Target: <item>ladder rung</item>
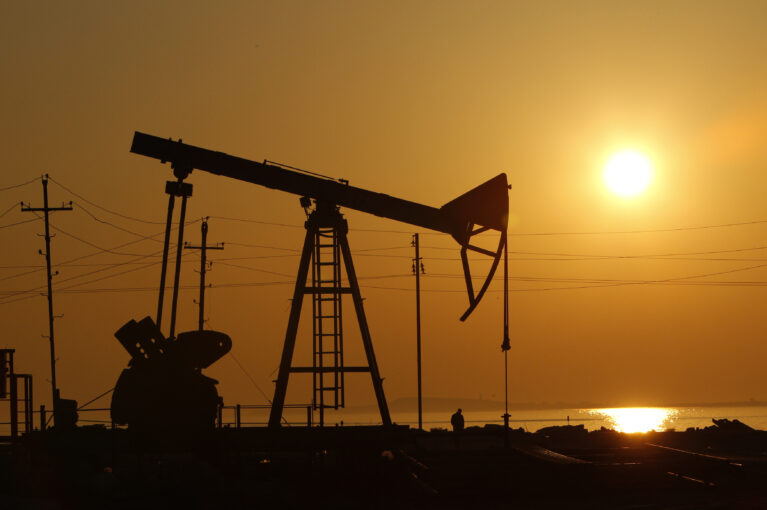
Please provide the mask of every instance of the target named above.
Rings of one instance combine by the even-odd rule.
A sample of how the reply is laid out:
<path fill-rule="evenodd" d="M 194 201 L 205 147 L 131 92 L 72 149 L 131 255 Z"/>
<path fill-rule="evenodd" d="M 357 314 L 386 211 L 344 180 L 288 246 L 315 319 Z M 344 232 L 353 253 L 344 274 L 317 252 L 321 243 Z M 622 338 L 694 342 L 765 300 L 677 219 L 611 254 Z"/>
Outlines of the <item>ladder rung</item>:
<path fill-rule="evenodd" d="M 318 262 L 317 265 L 324 266 L 331 266 L 336 264 L 336 262 Z"/>
<path fill-rule="evenodd" d="M 333 295 L 346 294 L 351 294 L 352 292 L 351 287 L 335 287 L 327 286 L 321 287 L 313 286 L 311 287 L 305 287 L 303 291 L 306 294 L 329 294 Z"/>

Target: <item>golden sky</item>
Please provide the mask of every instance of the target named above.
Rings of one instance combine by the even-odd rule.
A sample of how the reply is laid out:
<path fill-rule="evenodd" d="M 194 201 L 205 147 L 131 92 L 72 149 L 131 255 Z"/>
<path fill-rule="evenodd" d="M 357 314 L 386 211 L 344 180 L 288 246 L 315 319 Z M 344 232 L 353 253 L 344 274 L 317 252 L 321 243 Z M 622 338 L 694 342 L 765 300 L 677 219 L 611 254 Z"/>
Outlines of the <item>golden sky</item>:
<path fill-rule="evenodd" d="M 169 167 L 128 152 L 134 129 L 255 160 L 269 159 L 347 179 L 353 185 L 437 207 L 499 173 L 506 171 L 513 186 L 510 196 L 511 307 L 510 398 L 513 402 L 591 402 L 610 405 L 767 399 L 763 368 L 767 350 L 764 304 L 767 266 L 763 190 L 767 184 L 766 3 L 758 1 L 406 2 L 37 2 L 5 3 L 0 14 L 0 189 L 49 173 L 51 204 L 74 200 L 75 211 L 54 214 L 53 261 L 60 273 L 54 280 L 59 384 L 64 395 L 84 401 L 110 388 L 129 358 L 112 335 L 127 320 L 155 314 L 159 258 L 141 259 L 154 265 L 62 265 L 68 260 L 133 241 L 163 230 Z M 197 172 L 188 179 L 195 187 L 187 218 L 211 216 L 209 240 L 227 242 L 225 251 L 211 254 L 208 326 L 233 336 L 233 352 L 248 374 L 228 355 L 208 370 L 227 403 L 266 403 L 249 378 L 271 398 L 292 292 L 305 218 L 295 196 Z M 466 304 L 456 244 L 449 237 L 422 232 L 424 392 L 425 396 L 503 399 L 500 279 L 467 323 L 457 321 Z M 415 395 L 414 277 L 410 276 L 410 226 L 346 210 L 375 347 L 389 400 Z M 37 403 L 49 401 L 46 303 L 37 287 L 44 285 L 42 221 L 0 229 L 0 320 L 4 329 L 0 345 L 16 348 L 18 369 L 35 375 Z M 611 154 L 626 147 L 644 152 L 655 167 L 649 191 L 631 200 L 613 196 L 602 186 L 602 168 Z M 40 181 L 0 193 L 0 226 L 31 219 L 13 203 L 43 204 Z M 197 258 L 189 253 L 182 272 L 180 329 L 196 327 Z M 119 264 L 159 251 L 162 244 L 146 240 L 72 264 Z M 350 405 L 372 404 L 369 378 L 348 376 Z M 292 377 L 287 402 L 306 402 L 311 395 L 309 378 Z M 349 303 L 346 326 L 350 360 L 359 352 Z M 305 318 L 296 357 L 310 348 Z M 187 241 L 199 243 L 199 222 L 189 227 Z M 99 209 L 71 192 L 111 211 L 158 224 L 140 222 Z"/>

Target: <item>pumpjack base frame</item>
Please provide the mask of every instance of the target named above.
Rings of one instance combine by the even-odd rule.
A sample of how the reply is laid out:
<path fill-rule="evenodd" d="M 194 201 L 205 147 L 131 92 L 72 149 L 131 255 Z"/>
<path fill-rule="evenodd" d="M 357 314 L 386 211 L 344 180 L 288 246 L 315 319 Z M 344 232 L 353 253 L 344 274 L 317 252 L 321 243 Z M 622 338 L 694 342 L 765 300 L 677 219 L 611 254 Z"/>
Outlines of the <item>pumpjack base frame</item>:
<path fill-rule="evenodd" d="M 364 310 L 363 303 L 347 237 L 348 224 L 335 204 L 317 202 L 316 207 L 305 223 L 306 233 L 299 265 L 282 355 L 268 426 L 272 429 L 280 427 L 290 373 L 319 373 L 329 369 L 316 367 L 293 367 L 292 362 L 296 342 L 298 327 L 305 295 L 328 291 L 306 285 L 318 230 L 332 228 L 337 236 L 343 263 L 350 287 L 338 290 L 344 294 L 351 294 L 365 352 L 368 366 L 340 368 L 345 372 L 370 372 L 373 386 L 383 426 L 390 427 L 392 423 L 383 388 L 383 380 L 380 375 L 372 343 L 371 335 Z"/>

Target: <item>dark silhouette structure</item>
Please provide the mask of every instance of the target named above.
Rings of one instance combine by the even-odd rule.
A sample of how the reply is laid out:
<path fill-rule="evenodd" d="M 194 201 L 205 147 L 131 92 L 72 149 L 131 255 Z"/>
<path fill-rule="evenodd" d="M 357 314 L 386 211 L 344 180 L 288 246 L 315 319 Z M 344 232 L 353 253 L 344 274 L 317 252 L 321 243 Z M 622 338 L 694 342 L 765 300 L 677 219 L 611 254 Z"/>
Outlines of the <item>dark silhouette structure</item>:
<path fill-rule="evenodd" d="M 176 339 L 166 339 L 149 316 L 138 322 L 131 320 L 116 332 L 115 336 L 132 357 L 128 368 L 121 373 L 112 396 L 111 412 L 113 421 L 139 431 L 163 432 L 178 429 L 196 431 L 212 429 L 215 424 L 219 399 L 216 388 L 217 380 L 202 375 L 201 371 L 219 359 L 231 349 L 231 339 L 223 333 L 207 330 L 180 333 Z"/>
<path fill-rule="evenodd" d="M 290 373 L 307 373 L 313 376 L 313 406 L 320 411 L 320 424 L 323 424 L 324 409 L 345 407 L 345 373 L 369 372 L 384 426 L 392 424 L 365 314 L 347 237 L 348 225 L 339 210 L 342 206 L 449 234 L 460 243 L 469 305 L 461 320 L 468 317 L 484 295 L 494 275 L 506 245 L 508 214 L 508 187 L 506 175 L 501 174 L 439 208 L 432 207 L 351 186 L 344 180 L 338 180 L 278 164 L 260 163 L 154 136 L 136 132 L 131 147 L 132 152 L 171 163 L 178 185 L 196 168 L 212 173 L 299 195 L 301 206 L 307 211 L 306 232 L 269 422 L 269 427 L 279 427 Z M 344 361 L 341 296 L 351 294 L 368 366 L 346 366 Z M 311 366 L 293 366 L 292 361 L 304 295 L 311 295 L 313 308 L 313 357 Z M 474 290 L 467 254 L 468 249 L 494 258 L 488 276 L 478 291 Z M 500 234 L 497 249 L 493 251 L 472 245 L 472 236 L 493 230 Z M 342 262 L 349 284 L 342 286 Z M 312 281 L 307 285 L 310 269 Z"/>
<path fill-rule="evenodd" d="M 19 382 L 21 382 L 22 396 L 21 402 L 23 406 L 24 432 L 31 432 L 33 428 L 33 380 L 31 374 L 20 374 L 15 371 L 14 360 L 15 349 L 0 349 L 0 400 L 8 399 L 11 431 L 11 439 L 17 439 L 19 432 L 19 425 L 18 421 L 19 413 Z"/>

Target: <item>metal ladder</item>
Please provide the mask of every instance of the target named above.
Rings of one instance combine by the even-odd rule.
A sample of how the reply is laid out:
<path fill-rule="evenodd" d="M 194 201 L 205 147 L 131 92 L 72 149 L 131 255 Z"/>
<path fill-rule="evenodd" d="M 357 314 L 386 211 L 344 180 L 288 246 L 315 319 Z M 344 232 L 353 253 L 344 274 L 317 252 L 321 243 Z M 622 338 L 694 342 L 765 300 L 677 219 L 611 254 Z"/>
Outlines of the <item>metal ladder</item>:
<path fill-rule="evenodd" d="M 324 425 L 324 410 L 344 407 L 343 336 L 342 320 L 341 259 L 339 240 L 335 228 L 319 228 L 315 235 L 314 250 L 312 256 L 313 306 L 313 408 L 320 411 L 320 425 Z"/>

